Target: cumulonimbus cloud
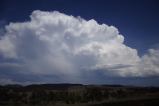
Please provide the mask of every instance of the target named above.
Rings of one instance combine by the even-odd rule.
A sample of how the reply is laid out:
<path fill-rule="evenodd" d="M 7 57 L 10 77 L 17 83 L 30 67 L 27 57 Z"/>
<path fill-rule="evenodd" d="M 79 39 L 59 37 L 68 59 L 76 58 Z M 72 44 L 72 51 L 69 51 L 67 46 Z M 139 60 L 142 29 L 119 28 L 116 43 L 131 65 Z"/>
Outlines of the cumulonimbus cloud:
<path fill-rule="evenodd" d="M 50 12 L 46 12 L 37 10 L 32 12 L 31 16 L 31 20 L 26 22 L 15 22 L 5 26 L 5 31 L 4 35 L 0 39 L 0 55 L 3 60 L 0 64 L 0 68 L 9 67 L 8 65 L 12 66 L 11 70 L 15 68 L 17 69 L 19 73 L 27 74 L 44 75 L 54 75 L 60 77 L 64 77 L 68 79 L 75 77 L 75 78 L 83 76 L 83 74 L 88 73 L 93 73 L 97 71 L 102 71 L 103 74 L 107 76 L 144 76 L 159 75 L 159 50 L 154 49 L 150 49 L 148 53 L 142 56 L 143 57 L 138 56 L 137 50 L 130 47 L 124 44 L 124 36 L 120 34 L 116 27 L 98 23 L 92 19 L 88 21 L 80 17 L 76 17 L 67 15 L 56 11 Z"/>

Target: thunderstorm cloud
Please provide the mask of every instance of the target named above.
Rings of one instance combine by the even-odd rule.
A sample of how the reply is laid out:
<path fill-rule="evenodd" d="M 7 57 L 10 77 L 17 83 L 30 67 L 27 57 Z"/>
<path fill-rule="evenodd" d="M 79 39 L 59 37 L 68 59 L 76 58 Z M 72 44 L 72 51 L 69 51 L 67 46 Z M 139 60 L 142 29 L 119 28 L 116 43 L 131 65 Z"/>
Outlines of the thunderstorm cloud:
<path fill-rule="evenodd" d="M 128 46 L 124 44 L 124 36 L 120 34 L 116 27 L 105 24 L 100 24 L 93 19 L 89 20 L 86 20 L 80 17 L 76 17 L 64 14 L 57 11 L 49 12 L 41 11 L 37 10 L 32 12 L 30 16 L 31 20 L 24 22 L 15 22 L 5 26 L 5 32 L 0 37 L 0 69 L 1 73 L 0 77 L 1 83 L 10 82 L 14 82 L 15 80 L 22 79 L 25 81 L 23 82 L 36 81 L 33 77 L 37 75 L 39 79 L 43 81 L 48 80 L 53 80 L 75 81 L 80 82 L 84 75 L 84 78 L 90 77 L 92 75 L 94 78 L 99 77 L 96 73 L 100 73 L 106 77 L 136 77 L 159 76 L 159 49 L 149 49 L 148 52 L 141 56 L 139 56 L 137 50 Z M 23 76 L 28 77 L 32 77 L 31 79 L 25 78 L 23 79 Z M 19 76 L 20 78 L 15 77 Z"/>

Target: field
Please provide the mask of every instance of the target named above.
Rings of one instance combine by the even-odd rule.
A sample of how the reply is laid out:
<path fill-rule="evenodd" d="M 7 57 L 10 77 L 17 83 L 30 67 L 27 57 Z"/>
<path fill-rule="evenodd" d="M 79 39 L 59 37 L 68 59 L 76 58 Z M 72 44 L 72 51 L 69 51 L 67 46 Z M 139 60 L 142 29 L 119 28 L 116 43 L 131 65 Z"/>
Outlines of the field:
<path fill-rule="evenodd" d="M 137 87 L 131 86 L 111 85 L 91 85 L 71 84 L 44 84 L 40 85 L 30 85 L 26 86 L 16 85 L 10 85 L 0 86 L 0 106 L 151 106 L 159 106 L 159 88 L 155 87 Z"/>

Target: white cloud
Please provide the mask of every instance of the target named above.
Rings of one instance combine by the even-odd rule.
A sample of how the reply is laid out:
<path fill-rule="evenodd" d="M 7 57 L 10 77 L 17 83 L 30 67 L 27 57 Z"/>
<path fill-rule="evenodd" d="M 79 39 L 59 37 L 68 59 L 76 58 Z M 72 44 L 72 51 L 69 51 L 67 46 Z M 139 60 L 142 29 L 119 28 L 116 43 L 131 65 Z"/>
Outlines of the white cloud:
<path fill-rule="evenodd" d="M 137 76 L 154 75 L 159 74 L 159 67 L 158 63 L 159 59 L 158 50 L 151 49 L 148 54 L 146 54 L 140 58 L 138 55 L 137 50 L 129 47 L 124 44 L 124 36 L 120 34 L 117 28 L 113 26 L 109 26 L 105 24 L 99 24 L 94 20 L 85 20 L 81 18 L 67 15 L 56 11 L 52 12 L 47 12 L 36 10 L 31 15 L 31 20 L 26 22 L 15 23 L 11 23 L 6 26 L 6 31 L 5 35 L 1 37 L 0 44 L 0 54 L 3 58 L 8 59 L 12 59 L 20 61 L 25 73 L 30 73 L 34 74 L 64 76 L 70 78 L 73 76 L 82 76 L 84 72 L 90 70 L 90 75 L 92 70 L 100 71 L 100 69 L 104 70 L 103 73 L 118 76 Z"/>
<path fill-rule="evenodd" d="M 147 54 L 146 54 L 141 57 L 141 61 L 139 65 L 139 70 L 141 70 L 141 72 L 144 76 L 155 75 L 153 76 L 158 76 L 159 74 L 159 49 L 149 49 Z"/>

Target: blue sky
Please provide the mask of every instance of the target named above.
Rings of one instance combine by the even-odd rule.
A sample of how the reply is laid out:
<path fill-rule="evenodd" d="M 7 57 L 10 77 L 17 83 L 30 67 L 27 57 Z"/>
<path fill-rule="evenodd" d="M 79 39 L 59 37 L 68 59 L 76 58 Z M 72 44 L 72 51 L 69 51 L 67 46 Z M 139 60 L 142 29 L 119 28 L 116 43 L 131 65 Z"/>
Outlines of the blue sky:
<path fill-rule="evenodd" d="M 109 25 L 113 25 L 117 27 L 119 29 L 120 33 L 124 35 L 126 40 L 125 43 L 130 46 L 139 50 L 139 53 L 142 54 L 146 50 L 157 44 L 159 41 L 159 26 L 158 28 L 159 23 L 158 18 L 159 20 L 159 4 L 158 0 L 122 0 L 118 1 L 114 0 L 64 0 L 9 0 L 2 0 L 1 3 L 0 15 L 0 19 L 6 23 L 13 22 L 29 20 L 29 17 L 28 17 L 33 10 L 40 10 L 51 11 L 56 10 L 69 15 L 69 14 L 75 16 L 80 16 L 84 18 L 85 19 L 95 19 L 97 22 L 102 23 L 106 23 Z"/>
<path fill-rule="evenodd" d="M 157 62 L 159 61 L 157 53 L 158 53 L 159 43 L 159 26 L 158 28 L 159 22 L 159 0 L 1 0 L 0 7 L 0 28 L 1 26 L 0 32 L 1 36 L 6 36 L 6 32 L 4 28 L 6 26 L 10 23 L 14 23 L 18 22 L 21 23 L 25 22 L 30 21 L 30 16 L 32 15 L 34 10 L 41 10 L 35 13 L 38 18 L 38 14 L 43 14 L 42 11 L 46 11 L 50 12 L 52 11 L 56 11 L 60 12 L 63 17 L 62 13 L 63 14 L 69 16 L 71 15 L 76 17 L 78 16 L 82 17 L 86 21 L 93 19 L 100 25 L 104 23 L 105 24 L 109 26 L 114 26 L 118 29 L 119 33 L 118 32 L 117 36 L 121 33 L 124 38 L 124 43 L 122 43 L 122 47 L 124 45 L 136 50 L 138 52 L 137 56 L 132 59 L 133 63 L 128 64 L 118 62 L 114 60 L 113 62 L 117 62 L 117 64 L 107 64 L 102 61 L 103 66 L 98 69 L 95 68 L 95 70 L 111 70 L 115 68 L 121 69 L 121 67 L 134 66 L 132 65 L 137 64 L 137 70 L 143 70 L 140 68 L 144 66 L 148 63 L 152 65 L 152 69 L 145 68 L 143 72 L 138 73 L 137 76 L 133 74 L 129 75 L 126 78 L 118 74 L 122 74 L 122 71 L 114 76 L 114 72 L 109 73 L 109 71 L 106 72 L 106 76 L 102 76 L 102 73 L 96 71 L 92 73 L 86 72 L 89 76 L 85 75 L 81 76 L 87 80 L 85 81 L 77 80 L 77 82 L 81 83 L 111 83 L 134 84 L 141 84 L 146 85 L 145 82 L 146 81 L 148 85 L 157 85 L 159 84 L 154 82 L 158 77 L 159 70 Z M 1 75 L 1 79 L 5 80 L 0 82 L 5 83 L 6 78 L 8 82 L 16 82 L 20 81 L 29 82 L 38 82 L 35 76 L 40 80 L 38 81 L 47 82 L 62 82 L 61 78 L 58 79 L 59 73 L 53 75 L 47 74 L 48 75 L 36 73 L 32 74 L 32 71 L 28 73 L 22 73 L 18 70 L 25 70 L 24 68 L 16 70 L 16 68 L 11 69 L 13 65 L 22 64 L 24 61 L 20 59 L 10 58 L 6 58 L 6 56 L 2 56 L 7 53 L 3 51 L 5 47 L 3 44 L 0 50 L 4 53 L 0 55 L 0 63 L 4 65 L 0 65 Z M 35 48 L 30 48 L 25 50 L 21 49 L 19 50 L 26 52 L 21 54 L 27 58 L 34 57 L 36 53 L 40 56 L 38 50 L 36 51 Z M 75 67 L 84 64 L 79 64 L 84 60 L 78 58 L 84 58 L 82 57 L 76 57 L 69 61 L 76 63 Z M 29 45 L 27 39 L 34 41 L 34 39 L 26 37 L 24 41 L 27 44 L 23 46 L 27 48 Z M 138 57 L 141 63 L 134 63 L 138 59 L 134 60 L 133 59 Z M 87 65 L 94 64 L 97 62 L 91 64 L 90 60 Z M 154 61 L 152 56 L 157 56 Z M 42 48 L 40 43 L 37 47 Z M 11 25 L 9 29 L 10 31 L 13 27 Z M 97 41 L 98 38 L 95 38 L 92 40 Z M 36 63 L 35 61 L 29 60 L 30 62 Z M 95 81 L 94 82 L 94 78 L 100 79 Z M 85 56 L 89 59 L 91 57 Z M 96 61 L 96 58 L 93 60 L 91 61 Z M 21 32 L 23 30 L 17 30 Z M 76 42 L 75 40 L 70 42 Z M 35 46 L 38 42 L 35 42 Z M 31 50 L 33 52 L 27 52 Z M 63 64 L 64 60 L 61 60 Z M 50 70 L 50 68 L 49 68 L 45 70 Z M 120 52 L 119 50 L 115 52 Z M 54 70 L 59 70 L 58 68 Z M 32 34 L 26 31 L 27 33 Z M 86 63 L 83 65 L 86 66 Z M 20 46 L 23 44 L 19 44 Z M 117 79 L 121 79 L 120 81 Z M 151 72 L 149 71 L 154 70 Z M 27 77 L 30 76 L 30 78 Z"/>

